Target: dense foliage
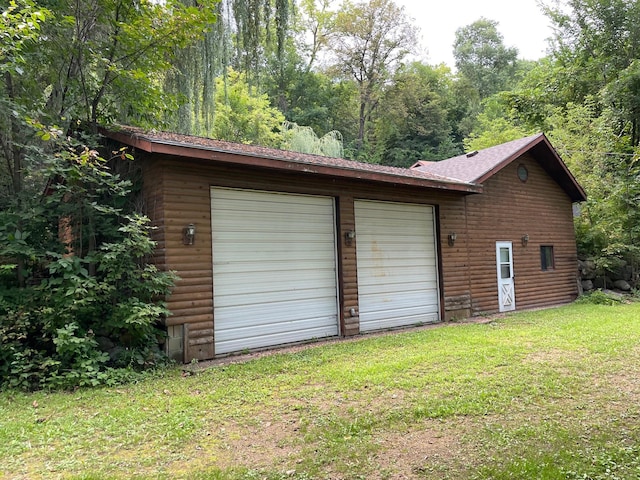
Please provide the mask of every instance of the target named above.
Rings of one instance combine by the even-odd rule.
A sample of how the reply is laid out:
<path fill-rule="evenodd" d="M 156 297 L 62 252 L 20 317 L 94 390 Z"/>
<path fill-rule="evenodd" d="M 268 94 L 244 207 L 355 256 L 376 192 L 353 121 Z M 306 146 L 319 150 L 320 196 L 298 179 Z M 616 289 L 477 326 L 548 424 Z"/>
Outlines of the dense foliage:
<path fill-rule="evenodd" d="M 0 271 L 4 374 L 23 367 L 24 385 L 73 384 L 60 373 L 83 370 L 69 354 L 61 364 L 44 363 L 75 344 L 88 372 L 102 372 L 113 338 L 129 352 L 146 350 L 135 361 L 147 362 L 155 321 L 167 312 L 155 301 L 165 293 L 170 280 L 150 270 L 144 260 L 150 249 L 147 226 L 137 215 L 142 207 L 129 202 L 138 185 L 113 172 L 113 163 L 99 160 L 97 136 L 83 136 L 96 131 L 97 124 L 123 123 L 407 167 L 419 159 L 437 160 L 544 130 L 590 197 L 575 225 L 581 254 L 598 257 L 599 266 L 613 265 L 623 259 L 636 266 L 640 250 L 640 110 L 639 3 L 622 0 L 567 0 L 544 10 L 557 31 L 546 57 L 536 61 L 520 60 L 516 49 L 504 44 L 497 22 L 484 18 L 458 29 L 453 50 L 457 70 L 419 60 L 417 25 L 393 0 L 163 0 L 11 0 L 2 4 L 0 41 Z M 137 312 L 146 319 L 144 328 L 123 319 L 124 311 Z M 29 369 L 38 364 L 47 365 L 38 380 Z M 127 363 L 112 351 L 109 362 Z M 116 282 L 117 272 L 132 275 Z M 122 156 L 103 151 L 104 158 Z M 117 258 L 128 265 L 108 263 Z"/>
<path fill-rule="evenodd" d="M 113 380 L 104 367 L 145 367 L 163 360 L 157 345 L 164 340 L 158 321 L 169 313 L 161 299 L 168 294 L 173 282 L 172 274 L 159 272 L 146 261 L 153 251 L 154 242 L 150 241 L 148 219 L 137 214 L 126 215 L 132 184 L 113 172 L 97 152 L 75 142 L 62 142 L 57 152 L 46 157 L 42 172 L 50 181 L 45 191 L 31 201 L 24 200 L 18 208 L 11 206 L 0 212 L 0 258 L 4 259 L 0 276 L 0 385 L 24 388 L 94 385 Z M 124 152 L 117 152 L 117 159 L 128 158 Z M 14 273 L 19 267 L 21 272 L 20 278 Z"/>
<path fill-rule="evenodd" d="M 93 385 L 113 380 L 109 367 L 145 367 L 162 360 L 158 346 L 163 340 L 158 323 L 168 313 L 162 301 L 172 287 L 173 275 L 159 272 L 147 261 L 155 246 L 149 237 L 149 222 L 134 208 L 135 170 L 125 151 L 98 153 L 99 138 L 93 132 L 98 121 L 160 118 L 168 100 L 154 77 L 165 72 L 174 49 L 200 37 L 196 34 L 214 18 L 199 9 L 176 4 L 169 15 L 159 3 L 109 0 L 37 2 L 12 0 L 2 13 L 0 63 L 0 268 L 0 387 L 36 388 Z M 148 109 L 149 100 L 154 100 L 155 109 Z M 114 170 L 118 159 L 122 175 Z"/>

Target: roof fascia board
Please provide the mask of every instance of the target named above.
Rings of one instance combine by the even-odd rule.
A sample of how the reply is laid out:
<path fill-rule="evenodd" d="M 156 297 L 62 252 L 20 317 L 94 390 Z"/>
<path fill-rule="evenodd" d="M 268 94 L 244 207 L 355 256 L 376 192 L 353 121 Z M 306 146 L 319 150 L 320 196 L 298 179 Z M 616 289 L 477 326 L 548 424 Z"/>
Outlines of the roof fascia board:
<path fill-rule="evenodd" d="M 582 187 L 568 168 L 546 136 L 543 134 L 543 138 L 547 147 L 557 162 L 558 165 L 562 170 L 573 185 L 577 194 L 575 199 L 572 195 L 572 200 L 578 202 L 582 201 L 586 201 L 587 198 L 586 193 Z"/>
<path fill-rule="evenodd" d="M 214 148 L 196 145 L 185 145 L 175 142 L 154 140 L 140 135 L 131 135 L 127 133 L 108 131 L 104 130 L 103 134 L 113 139 L 149 153 L 163 154 L 205 160 L 212 160 L 241 165 L 254 166 L 289 171 L 359 179 L 363 180 L 431 188 L 440 190 L 455 191 L 467 194 L 474 193 L 481 193 L 485 190 L 482 185 L 465 183 L 458 183 L 433 180 L 426 178 L 406 177 L 383 172 L 359 170 L 292 161 L 271 157 L 246 153 L 239 153 L 218 148 Z"/>
<path fill-rule="evenodd" d="M 475 181 L 478 183 L 484 183 L 488 179 L 494 175 L 535 146 L 543 139 L 544 135 L 540 134 L 539 136 L 531 140 L 532 141 L 523 146 L 514 153 L 505 159 L 497 165 L 488 171 Z"/>
<path fill-rule="evenodd" d="M 518 158 L 542 143 L 545 145 L 559 167 L 576 190 L 575 194 L 565 187 L 565 190 L 574 202 L 586 201 L 586 194 L 566 165 L 557 153 L 544 133 L 541 134 L 522 147 L 483 175 L 483 176 L 476 180 L 476 183 L 484 184 L 485 181 L 497 173 Z"/>

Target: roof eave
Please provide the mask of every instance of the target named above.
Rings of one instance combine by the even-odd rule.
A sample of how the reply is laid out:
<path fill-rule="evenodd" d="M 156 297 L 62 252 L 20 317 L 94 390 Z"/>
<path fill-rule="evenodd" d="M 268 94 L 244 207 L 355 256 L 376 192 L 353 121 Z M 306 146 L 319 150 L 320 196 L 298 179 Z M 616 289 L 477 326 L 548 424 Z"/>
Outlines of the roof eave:
<path fill-rule="evenodd" d="M 544 134 L 540 134 L 534 138 L 528 143 L 524 145 L 492 168 L 486 172 L 480 177 L 473 182 L 483 184 L 486 180 L 490 178 L 508 165 L 528 151 L 534 146 L 543 140 Z"/>
<path fill-rule="evenodd" d="M 525 153 L 542 144 L 548 149 L 561 171 L 567 183 L 558 181 L 574 203 L 579 202 L 586 201 L 586 193 L 569 170 L 544 133 L 540 134 L 485 173 L 473 182 L 482 184 L 488 179 L 497 173 Z"/>
<path fill-rule="evenodd" d="M 565 190 L 569 195 L 571 199 L 574 203 L 586 201 L 587 197 L 586 193 L 582 187 L 577 181 L 546 136 L 547 135 L 541 134 L 541 142 L 542 140 L 555 161 L 555 164 L 559 167 L 567 182 L 564 186 Z M 532 148 L 539 145 L 539 141 L 531 147 Z"/>
<path fill-rule="evenodd" d="M 266 155 L 259 155 L 246 152 L 240 153 L 224 149 L 197 145 L 187 145 L 169 141 L 153 139 L 140 135 L 119 131 L 112 131 L 104 130 L 102 133 L 110 138 L 149 153 L 153 153 L 185 157 L 203 160 L 211 160 L 228 163 L 297 172 L 333 176 L 404 185 L 459 192 L 464 194 L 483 193 L 483 187 L 474 183 L 460 183 L 451 181 L 396 175 L 390 173 L 351 169 L 337 166 L 317 165 L 309 163 L 293 161 Z"/>

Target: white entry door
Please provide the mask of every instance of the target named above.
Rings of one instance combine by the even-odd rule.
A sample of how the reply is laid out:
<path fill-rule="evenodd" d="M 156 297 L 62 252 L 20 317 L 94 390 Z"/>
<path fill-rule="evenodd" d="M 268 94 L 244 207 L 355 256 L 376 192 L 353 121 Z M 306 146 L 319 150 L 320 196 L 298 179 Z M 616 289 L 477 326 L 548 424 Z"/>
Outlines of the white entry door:
<path fill-rule="evenodd" d="M 503 312 L 515 310 L 515 299 L 514 276 L 513 267 L 512 242 L 496 242 L 496 251 L 497 271 L 498 289 L 499 311 Z"/>

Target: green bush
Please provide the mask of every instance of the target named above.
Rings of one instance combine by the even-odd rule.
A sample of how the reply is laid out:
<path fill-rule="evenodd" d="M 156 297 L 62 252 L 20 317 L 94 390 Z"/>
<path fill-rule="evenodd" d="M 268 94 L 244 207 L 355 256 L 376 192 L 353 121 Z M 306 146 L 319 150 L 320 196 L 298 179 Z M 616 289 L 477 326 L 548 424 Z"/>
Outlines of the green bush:
<path fill-rule="evenodd" d="M 113 368 L 140 369 L 156 365 L 165 360 L 158 346 L 164 335 L 160 320 L 169 313 L 162 299 L 170 292 L 175 276 L 158 270 L 147 262 L 155 246 L 149 235 L 151 228 L 146 217 L 136 214 L 124 215 L 124 207 L 132 185 L 112 173 L 107 163 L 93 151 L 73 145 L 51 159 L 48 173 L 55 181 L 44 198 L 40 197 L 30 203 L 24 199 L 9 206 L 0 215 L 0 373 L 0 388 L 69 388 L 109 383 L 122 376 L 114 373 Z"/>
<path fill-rule="evenodd" d="M 579 297 L 575 302 L 581 304 L 606 305 L 614 305 L 622 303 L 622 299 L 609 295 L 600 289 L 585 293 Z"/>

